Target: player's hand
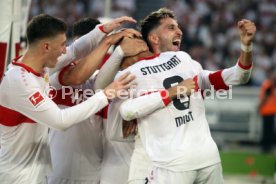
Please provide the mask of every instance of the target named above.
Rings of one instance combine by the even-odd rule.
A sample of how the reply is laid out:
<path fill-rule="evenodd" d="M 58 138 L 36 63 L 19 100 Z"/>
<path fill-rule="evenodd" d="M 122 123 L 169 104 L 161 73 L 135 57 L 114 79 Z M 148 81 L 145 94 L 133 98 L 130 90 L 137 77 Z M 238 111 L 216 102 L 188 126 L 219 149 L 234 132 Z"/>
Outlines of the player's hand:
<path fill-rule="evenodd" d="M 142 39 L 136 38 L 129 38 L 125 37 L 122 41 L 120 45 L 122 50 L 123 50 L 125 56 L 133 56 L 138 54 L 139 53 L 149 50 L 147 44 Z"/>
<path fill-rule="evenodd" d="M 237 25 L 239 30 L 240 35 L 240 39 L 243 44 L 247 46 L 249 46 L 252 42 L 256 32 L 256 27 L 254 23 L 254 22 L 251 21 L 246 19 L 241 19 L 243 20 L 239 21 Z"/>
<path fill-rule="evenodd" d="M 184 90 L 178 90 L 179 95 L 190 96 L 195 90 L 196 85 L 194 80 L 191 78 L 187 78 L 189 79 L 183 80 L 183 81 L 179 83 L 178 87 L 184 88 L 182 89 Z"/>
<path fill-rule="evenodd" d="M 122 32 L 124 32 L 124 37 L 133 38 L 142 38 L 142 36 L 140 32 L 134 29 L 129 28 L 127 29 L 123 29 Z"/>
<path fill-rule="evenodd" d="M 171 100 L 172 99 L 173 99 L 177 97 L 183 97 L 190 96 L 195 90 L 196 85 L 194 80 L 191 78 L 184 80 L 177 85 L 167 89 L 168 94 Z"/>
<path fill-rule="evenodd" d="M 154 54 L 152 52 L 148 51 L 143 51 L 145 52 L 140 52 L 139 54 L 132 56 L 124 57 L 123 61 L 122 62 L 120 67 L 122 70 L 132 65 L 143 58 L 154 56 Z"/>
<path fill-rule="evenodd" d="M 123 97 L 128 96 L 129 92 L 128 93 L 128 89 L 136 85 L 135 81 L 134 83 L 135 76 L 129 72 L 128 72 L 124 74 L 117 79 L 115 80 L 104 89 L 104 92 L 108 99 L 113 99 L 116 97 Z"/>
<path fill-rule="evenodd" d="M 108 42 L 109 45 L 114 45 L 118 43 L 119 41 L 125 37 L 132 38 L 137 37 L 141 37 L 141 33 L 133 29 L 126 29 L 119 31 L 113 34 L 107 36 L 104 40 Z"/>
<path fill-rule="evenodd" d="M 128 135 L 135 134 L 136 134 L 137 125 L 137 121 L 136 120 L 128 121 L 123 120 L 123 138 L 127 138 L 130 136 Z"/>
<path fill-rule="evenodd" d="M 105 33 L 109 33 L 118 28 L 123 24 L 126 23 L 137 23 L 135 22 L 137 21 L 132 18 L 127 16 L 123 16 L 118 18 L 117 18 L 107 23 L 103 24 L 103 30 Z"/>

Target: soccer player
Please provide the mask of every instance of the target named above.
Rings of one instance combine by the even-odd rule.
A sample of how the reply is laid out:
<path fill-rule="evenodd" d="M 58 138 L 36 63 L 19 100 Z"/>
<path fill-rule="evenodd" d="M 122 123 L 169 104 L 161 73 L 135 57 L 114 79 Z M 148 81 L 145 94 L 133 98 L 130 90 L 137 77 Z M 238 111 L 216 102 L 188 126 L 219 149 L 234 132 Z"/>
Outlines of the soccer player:
<path fill-rule="evenodd" d="M 201 73 L 201 65 L 198 66 L 197 75 L 193 76 L 202 89 L 210 88 L 210 84 L 214 85 L 215 89 L 227 89 L 228 85 L 241 83 L 246 81 L 249 76 L 252 63 L 252 42 L 256 29 L 255 24 L 247 20 L 243 20 L 238 23 L 241 39 L 241 53 L 238 64 L 230 69 L 214 72 L 205 71 Z M 161 9 L 152 13 L 143 20 L 141 27 L 141 31 L 143 38 L 147 41 L 150 48 L 156 55 L 168 51 L 179 51 L 182 34 L 175 19 L 175 17 L 171 11 L 166 9 Z M 129 179 L 130 183 L 145 183 L 146 174 L 148 169 L 147 166 L 150 165 L 150 161 L 146 159 L 147 157 L 141 146 L 143 144 L 136 144 L 131 163 Z M 201 179 L 210 184 L 216 180 L 220 183 L 222 178 L 220 167 L 220 160 L 216 146 L 213 142 L 211 137 L 208 137 L 209 143 L 213 144 L 212 151 L 208 152 L 210 157 L 206 156 L 207 160 L 209 159 L 213 164 L 216 171 L 219 174 L 211 176 L 209 181 L 200 174 L 195 176 L 192 174 L 193 178 L 187 176 L 188 182 L 192 182 L 195 177 L 197 181 Z M 138 111 L 140 110 L 148 115 L 155 110 L 154 108 L 162 108 L 162 100 L 160 100 L 159 104 L 155 105 L 147 103 L 143 104 L 143 107 L 138 108 L 137 105 L 125 103 L 121 111 L 123 115 L 126 119 L 131 120 L 129 119 L 140 117 Z M 195 170 L 199 171 L 197 167 L 201 168 L 207 161 L 196 160 L 199 161 L 192 164 L 188 163 L 182 167 L 187 167 L 188 175 L 189 173 L 194 173 Z M 161 66 L 154 66 L 153 68 L 146 66 L 143 70 L 144 74 L 152 76 L 153 81 L 155 76 L 148 73 L 154 73 L 157 71 L 163 70 Z M 180 129 L 184 130 L 186 126 L 183 119 L 187 118 L 190 122 L 192 117 L 188 111 L 188 115 L 182 118 L 176 117 L 179 125 L 181 123 Z M 187 106 L 190 102 L 184 99 L 180 101 L 176 99 L 176 104 L 180 104 L 180 106 Z M 153 146 L 151 145 L 144 145 L 148 153 L 149 150 L 151 154 L 158 154 L 163 151 L 158 150 L 152 151 L 147 149 L 147 146 Z M 165 86 L 168 87 L 170 82 L 182 82 L 178 76 L 176 81 L 168 79 L 169 83 Z M 153 110 L 147 110 L 146 105 L 154 107 Z M 209 128 L 206 127 L 205 135 L 208 135 Z M 166 183 L 180 183 L 177 181 L 170 181 Z M 197 173 L 202 173 L 206 170 L 201 170 Z M 166 168 L 170 171 L 169 169 L 175 170 L 175 168 Z M 187 159 L 187 161 L 191 160 L 192 163 L 195 160 Z M 155 162 L 155 166 L 159 164 L 159 162 Z M 141 142 L 136 139 L 135 143 Z M 154 130 L 157 127 L 150 127 Z M 145 125 L 148 123 L 140 124 L 139 125 Z M 157 161 L 154 156 L 154 161 Z M 191 75 L 192 71 L 188 73 Z M 143 130 L 149 130 L 144 128 L 143 128 Z M 161 115 L 167 114 L 166 112 Z M 139 71 L 138 67 L 136 71 Z M 150 100 L 146 100 L 148 103 Z M 195 67 L 194 65 L 191 70 Z M 159 88 L 163 86 L 158 86 Z M 188 127 L 192 125 L 187 125 Z"/>
<path fill-rule="evenodd" d="M 143 168 L 140 170 L 138 169 L 133 172 L 129 173 L 129 168 L 130 164 L 134 146 L 133 141 L 134 141 L 133 137 L 128 138 L 127 136 L 132 133 L 135 126 L 131 126 L 136 122 L 123 122 L 122 118 L 119 113 L 120 103 L 116 102 L 120 99 L 116 99 L 111 102 L 107 109 L 106 107 L 104 112 L 105 112 L 103 117 L 105 134 L 106 140 L 104 146 L 104 154 L 102 170 L 101 183 L 106 184 L 125 184 L 131 182 L 145 183 L 147 176 L 147 170 L 150 166 L 150 162 L 144 150 L 145 149 L 135 149 L 134 151 L 137 152 L 137 155 L 141 156 L 139 162 L 136 162 L 137 166 L 136 168 Z M 144 52 L 134 57 L 127 57 L 120 66 L 120 70 L 122 70 L 133 64 L 137 61 L 136 57 L 141 57 L 149 54 L 153 55 L 152 53 Z M 112 68 L 115 72 L 116 65 L 115 62 L 111 62 L 107 61 L 106 65 L 102 66 L 104 71 L 107 67 L 110 71 Z M 140 139 L 135 136 L 135 146 L 142 148 Z M 133 40 L 127 38 L 121 43 L 128 43 L 129 46 Z M 128 182 L 128 174 L 130 174 L 130 178 L 137 178 Z M 176 95 L 176 88 L 169 89 Z M 192 85 L 193 81 L 191 79 L 188 83 Z M 110 73 L 104 76 L 108 76 L 106 78 L 110 77 Z M 115 171 L 117 175 L 112 175 Z M 119 63 L 120 63 L 120 60 L 115 60 Z M 101 75 L 106 72 L 100 72 Z M 142 161 L 145 159 L 147 161 Z M 123 126 L 127 125 L 128 127 Z"/>
<path fill-rule="evenodd" d="M 74 41 L 67 49 L 68 52 L 66 54 L 62 54 L 58 59 L 58 62 L 53 69 L 51 67 L 50 74 L 54 73 L 59 70 L 73 61 L 77 61 L 76 60 L 85 56 L 94 49 L 105 36 L 120 27 L 122 24 L 127 23 L 136 23 L 136 22 L 133 18 L 125 16 L 124 16 L 117 18 L 107 23 L 95 26 L 97 27 L 91 31 L 87 34 Z"/>
<path fill-rule="evenodd" d="M 195 88 L 196 92 L 189 96 L 191 87 L 186 87 L 186 92 L 189 92 L 184 97 L 170 98 L 170 91 L 165 92 L 163 97 L 157 93 L 160 99 L 159 105 L 156 99 L 156 104 L 146 95 L 132 99 L 127 100 L 121 104 L 120 110 L 122 117 L 127 121 L 138 118 L 138 131 L 141 138 L 142 144 L 153 165 L 148 175 L 151 184 L 180 183 L 194 184 L 192 183 L 219 184 L 223 183 L 223 179 L 219 153 L 217 147 L 210 134 L 208 123 L 205 116 L 205 109 L 203 99 L 199 91 L 209 89 L 213 86 L 215 90 L 224 89 L 228 89 L 230 85 L 236 85 L 246 83 L 249 79 L 252 66 L 252 54 L 253 40 L 256 30 L 254 23 L 244 19 L 238 22 L 238 29 L 240 33 L 241 47 L 241 53 L 236 65 L 230 68 L 214 72 L 203 70 L 200 64 L 192 59 L 187 53 L 179 51 L 182 34 L 172 12 L 166 9 L 161 9 L 147 16 L 141 24 L 141 32 L 149 47 L 156 55 L 148 59 L 146 58 L 124 70 L 121 74 L 128 71 L 135 73 L 137 85 L 137 91 L 147 89 L 158 90 L 162 88 L 168 89 L 174 85 L 183 82 L 188 79 L 194 78 L 196 86 Z M 133 154 L 132 161 L 136 160 L 134 167 L 139 167 L 137 160 L 138 155 Z M 177 51 L 175 52 L 164 52 L 166 51 Z"/>
<path fill-rule="evenodd" d="M 114 98 L 120 90 L 129 88 L 134 77 L 128 73 L 118 80 L 115 81 L 103 90 L 98 92 L 92 97 L 88 98 L 85 102 L 70 108 L 64 109 L 59 109 L 57 105 L 46 95 L 49 88 L 49 80 L 47 72 L 47 68 L 54 68 L 58 60 L 66 63 L 70 59 L 75 58 L 79 55 L 81 47 L 75 47 L 83 44 L 90 48 L 92 44 L 91 39 L 87 39 L 90 35 L 84 40 L 78 40 L 67 50 L 65 45 L 66 43 L 66 25 L 62 20 L 43 14 L 35 17 L 29 22 L 27 30 L 28 48 L 24 55 L 13 60 L 0 85 L 0 112 L 1 139 L 0 162 L 0 183 L 7 184 L 33 184 L 46 183 L 46 176 L 51 169 L 51 161 L 49 149 L 47 141 L 49 127 L 55 129 L 64 130 L 89 117 L 101 109 L 108 104 L 108 99 Z M 122 21 L 111 24 L 112 29 L 119 25 Z M 101 29 L 106 30 L 105 25 L 101 25 Z M 88 46 L 83 42 L 88 41 Z M 68 59 L 60 59 L 61 56 Z M 108 31 L 110 28 L 110 24 L 108 24 Z"/>
<path fill-rule="evenodd" d="M 263 82 L 260 88 L 259 95 L 259 103 L 258 108 L 259 112 L 262 117 L 262 130 L 261 147 L 263 152 L 266 153 L 273 151 L 273 141 L 274 129 L 276 110 L 276 67 L 272 66 L 267 72 L 267 79 L 263 81 Z"/>
<path fill-rule="evenodd" d="M 81 182 L 99 183 L 102 154 L 102 150 L 101 121 L 100 117 L 93 114 L 91 117 L 63 132 L 55 130 L 50 130 L 49 137 L 49 142 L 52 160 L 53 170 L 47 178 L 48 184 L 71 183 Z M 50 80 L 51 85 L 55 88 L 57 93 L 53 99 L 61 108 L 64 108 L 76 105 L 86 99 L 83 96 L 83 86 L 88 86 L 92 91 L 92 87 L 89 86 L 90 81 L 83 85 L 79 84 L 78 80 L 79 76 L 74 75 L 73 67 L 75 67 L 77 63 L 73 62 L 61 70 L 51 75 Z M 76 39 L 91 31 L 100 23 L 97 19 L 86 18 L 80 20 L 73 25 L 73 37 Z M 102 57 L 96 58 L 97 57 L 93 52 L 84 59 L 94 59 L 93 62 L 88 62 L 94 65 L 91 74 L 95 71 Z M 69 94 L 63 96 L 66 98 L 62 98 L 62 85 L 66 86 L 75 85 L 68 89 L 73 91 Z M 100 44 L 97 48 L 101 48 Z M 92 55 L 95 58 L 91 58 Z M 84 62 L 83 60 L 78 62 Z"/>
<path fill-rule="evenodd" d="M 100 183 L 101 171 L 101 163 L 103 155 L 103 150 L 102 123 L 101 116 L 92 114 L 93 115 L 79 124 L 72 127 L 64 132 L 51 130 L 49 138 L 50 142 L 50 148 L 53 165 L 53 172 L 48 176 L 48 184 L 69 183 L 87 183 L 96 184 Z M 88 91 L 92 92 L 94 82 L 96 78 L 96 75 L 92 75 L 96 70 L 104 57 L 110 46 L 116 43 L 125 36 L 140 36 L 140 33 L 134 30 L 126 29 L 122 31 L 111 35 L 104 38 L 97 48 L 92 51 L 89 55 L 76 62 L 73 62 L 59 71 L 51 75 L 50 80 L 51 85 L 58 91 L 53 100 L 62 108 L 73 106 L 78 104 L 87 98 Z M 84 18 L 75 23 L 73 27 L 73 35 L 75 39 L 91 31 L 96 25 L 100 23 L 98 20 L 89 18 Z M 139 42 L 132 42 L 138 47 L 132 48 L 127 45 L 120 45 L 110 59 L 111 60 L 117 57 L 113 55 L 118 55 L 119 49 L 125 56 L 138 54 L 140 47 Z M 62 92 L 64 93 L 66 88 L 69 90 L 68 94 L 62 96 Z M 147 48 L 145 43 L 143 43 L 143 47 Z"/>
<path fill-rule="evenodd" d="M 134 147 L 133 140 L 129 140 L 127 141 L 123 140 L 123 143 L 120 139 L 120 141 L 111 139 L 111 135 L 113 131 L 114 125 L 115 120 L 113 116 L 110 116 L 110 110 L 109 105 L 103 112 L 103 122 L 105 139 L 104 143 L 102 167 L 101 182 L 101 184 L 127 184 L 128 182 L 128 177 L 130 160 Z M 111 118 L 110 121 L 106 119 Z"/>

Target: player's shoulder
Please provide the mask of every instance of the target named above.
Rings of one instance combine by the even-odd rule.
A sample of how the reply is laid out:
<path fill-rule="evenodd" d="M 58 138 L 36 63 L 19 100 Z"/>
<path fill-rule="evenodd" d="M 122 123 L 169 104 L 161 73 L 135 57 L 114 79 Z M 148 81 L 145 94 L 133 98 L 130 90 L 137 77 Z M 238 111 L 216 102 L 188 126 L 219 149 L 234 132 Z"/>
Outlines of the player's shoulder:
<path fill-rule="evenodd" d="M 167 52 L 163 52 L 159 55 L 161 56 L 168 55 L 178 55 L 190 57 L 190 56 L 187 52 L 181 51 L 165 51 Z"/>
<path fill-rule="evenodd" d="M 117 78 L 122 75 L 128 72 L 135 73 L 139 70 L 140 67 L 144 65 L 144 60 L 140 60 L 140 61 L 130 66 L 129 66 L 126 68 L 122 70 L 118 71 L 115 78 Z"/>
<path fill-rule="evenodd" d="M 37 80 L 36 79 L 36 78 L 42 77 L 37 74 L 37 76 L 35 76 L 29 71 L 23 67 L 22 67 L 14 65 L 12 67 L 11 65 L 5 75 L 6 80 L 10 83 L 10 85 L 12 88 L 16 88 L 20 90 L 24 88 L 28 88 L 33 86 L 37 86 L 39 85 Z"/>
<path fill-rule="evenodd" d="M 18 82 L 20 83 L 24 78 L 27 72 L 24 68 L 10 64 L 8 67 L 8 71 L 5 73 L 5 77 L 9 80 Z"/>
<path fill-rule="evenodd" d="M 177 55 L 175 56 L 186 58 L 191 59 L 191 56 L 187 53 L 183 51 L 168 51 L 166 52 L 162 52 L 160 55 L 160 57 L 168 56 L 172 56 Z"/>
<path fill-rule="evenodd" d="M 181 61 L 186 61 L 184 62 L 188 63 L 197 68 L 202 69 L 202 67 L 200 63 L 192 58 L 187 52 L 181 51 L 167 51 L 169 52 L 165 52 L 160 55 L 161 56 L 168 56 L 172 57 L 174 56 L 178 57 Z"/>

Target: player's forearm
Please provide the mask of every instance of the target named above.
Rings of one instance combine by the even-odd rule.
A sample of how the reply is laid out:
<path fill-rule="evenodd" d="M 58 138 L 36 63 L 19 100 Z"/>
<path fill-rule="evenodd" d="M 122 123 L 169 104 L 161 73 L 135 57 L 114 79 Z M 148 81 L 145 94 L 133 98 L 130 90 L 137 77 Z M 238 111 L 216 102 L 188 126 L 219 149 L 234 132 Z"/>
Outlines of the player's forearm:
<path fill-rule="evenodd" d="M 97 70 L 108 50 L 111 45 L 110 44 L 107 40 L 103 40 L 100 45 L 87 56 L 80 60 L 75 67 L 74 67 L 68 72 L 63 76 L 63 83 L 66 85 L 79 85 L 83 83 L 87 80 L 88 80 L 91 75 Z"/>
<path fill-rule="evenodd" d="M 124 56 L 124 54 L 120 46 L 118 46 L 100 70 L 98 75 L 97 76 L 94 87 L 95 90 L 99 89 L 103 89 L 110 84 L 113 80 L 115 76 L 118 71 L 122 60 Z"/>
<path fill-rule="evenodd" d="M 244 66 L 240 60 L 239 60 L 235 66 L 214 72 L 205 70 L 200 71 L 197 78 L 197 83 L 200 89 L 204 90 L 206 89 L 210 89 L 212 85 L 213 86 L 215 90 L 228 90 L 230 85 L 238 85 L 247 83 L 250 78 L 252 68 L 252 64 L 247 66 Z"/>
<path fill-rule="evenodd" d="M 245 67 L 250 67 L 252 64 L 252 56 L 253 44 L 253 40 L 255 36 L 256 31 L 256 27 L 254 23 L 249 20 L 245 19 L 239 20 L 237 26 L 239 31 L 240 37 L 241 48 L 241 52 L 239 60 L 240 60 L 240 64 L 244 66 Z"/>
<path fill-rule="evenodd" d="M 70 63 L 71 62 L 79 59 L 86 56 L 89 52 L 95 48 L 104 37 L 106 35 L 105 33 L 101 31 L 100 26 L 103 26 L 101 25 L 99 26 L 98 26 L 94 29 L 88 33 L 76 40 L 71 44 L 67 47 L 67 51 L 66 54 L 61 55 L 58 59 L 58 62 L 54 68 L 50 70 L 50 74 L 54 73 Z"/>
<path fill-rule="evenodd" d="M 129 121 L 139 118 L 145 117 L 146 116 L 152 113 L 157 110 L 162 108 L 166 106 L 170 103 L 170 100 L 166 91 L 167 90 L 162 90 L 149 94 L 145 95 L 135 98 L 124 101 L 120 107 L 120 113 L 124 120 Z"/>
<path fill-rule="evenodd" d="M 45 124 L 46 125 L 54 129 L 61 130 L 65 130 L 78 123 L 90 117 L 91 115 L 96 113 L 108 104 L 108 101 L 106 97 L 103 92 L 99 92 L 85 101 L 75 106 L 68 108 L 64 109 L 60 109 L 55 105 L 54 107 L 53 103 L 51 107 L 43 111 L 32 114 L 28 117 L 31 117 L 39 123 Z"/>
<path fill-rule="evenodd" d="M 240 62 L 240 64 L 244 66 L 245 67 L 250 67 L 252 64 L 252 51 L 248 52 L 246 52 L 242 50 L 241 49 L 241 53 L 239 58 Z"/>
<path fill-rule="evenodd" d="M 230 68 L 224 69 L 222 72 L 222 78 L 225 83 L 227 86 L 234 85 L 238 85 L 247 83 L 250 78 L 251 75 L 252 65 L 244 66 L 240 60 L 239 60 L 237 64 L 234 66 Z"/>
<path fill-rule="evenodd" d="M 96 26 L 96 28 L 91 31 L 73 42 L 73 44 L 71 44 L 67 50 L 67 51 L 71 51 L 72 55 L 72 60 L 76 60 L 81 58 L 85 56 L 99 44 L 106 34 L 100 30 L 100 26 Z"/>

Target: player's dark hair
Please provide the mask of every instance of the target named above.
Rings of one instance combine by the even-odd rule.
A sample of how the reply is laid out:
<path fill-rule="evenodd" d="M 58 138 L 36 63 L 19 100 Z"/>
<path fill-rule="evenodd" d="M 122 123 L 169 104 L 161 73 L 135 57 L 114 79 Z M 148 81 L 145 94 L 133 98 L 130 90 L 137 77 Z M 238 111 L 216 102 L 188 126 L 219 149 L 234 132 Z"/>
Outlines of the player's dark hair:
<path fill-rule="evenodd" d="M 34 16 L 28 24 L 27 29 L 27 40 L 29 44 L 31 44 L 39 40 L 44 38 L 48 38 L 56 36 L 59 34 L 64 33 L 66 33 L 67 27 L 67 26 L 63 21 L 59 19 L 46 14 L 39 14 L 41 15 Z"/>
<path fill-rule="evenodd" d="M 82 36 L 86 34 L 92 30 L 96 27 L 96 25 L 100 24 L 100 21 L 96 19 L 90 18 L 84 18 L 74 23 L 73 28 L 73 37 L 78 37 Z"/>
<path fill-rule="evenodd" d="M 143 19 L 140 24 L 140 30 L 143 38 L 147 43 L 151 51 L 152 51 L 152 48 L 151 48 L 147 38 L 148 38 L 148 34 L 154 29 L 160 25 L 160 21 L 165 18 L 171 18 L 176 19 L 176 17 L 172 11 L 166 8 L 161 8 L 158 10 L 153 12 Z"/>

